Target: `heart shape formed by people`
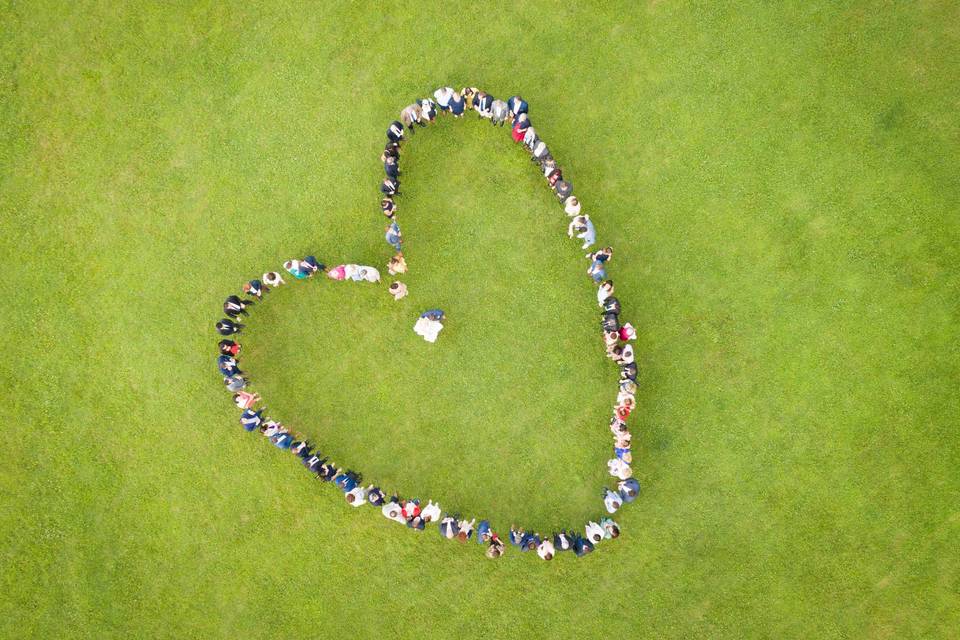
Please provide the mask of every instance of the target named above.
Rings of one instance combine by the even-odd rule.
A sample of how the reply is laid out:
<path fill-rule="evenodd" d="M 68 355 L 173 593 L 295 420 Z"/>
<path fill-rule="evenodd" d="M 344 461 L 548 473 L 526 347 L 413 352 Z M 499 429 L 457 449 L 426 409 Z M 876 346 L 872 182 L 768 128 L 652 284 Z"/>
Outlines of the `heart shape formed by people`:
<path fill-rule="evenodd" d="M 454 510 L 443 510 L 436 502 L 388 496 L 374 484 L 364 483 L 361 473 L 337 464 L 300 434 L 265 414 L 262 397 L 253 390 L 239 363 L 240 344 L 231 338 L 242 331 L 252 308 L 272 289 L 287 284 L 281 272 L 271 271 L 242 285 L 242 295 L 230 295 L 223 304 L 224 317 L 214 325 L 221 336 L 217 366 L 236 406 L 241 410 L 240 423 L 247 432 L 260 432 L 272 445 L 288 453 L 318 479 L 334 484 L 344 493 L 346 503 L 354 507 L 373 506 L 389 519 L 416 531 L 436 522 L 443 538 L 487 544 L 487 557 L 500 557 L 507 548 L 488 520 L 462 516 Z M 511 139 L 527 151 L 569 219 L 568 236 L 582 242 L 582 250 L 590 249 L 596 241 L 596 229 L 553 156 L 530 122 L 528 103 L 516 94 L 504 102 L 472 86 L 457 90 L 443 86 L 429 98 L 419 99 L 402 110 L 399 119 L 387 127 L 387 143 L 381 157 L 386 175 L 380 185 L 381 210 L 387 220 L 385 239 L 395 252 L 386 264 L 390 276 L 401 276 L 409 270 L 403 252 L 403 238 L 397 217 L 397 199 L 400 195 L 400 146 L 416 132 L 441 117 L 462 118 L 468 110 L 502 128 L 509 122 Z M 522 551 L 534 550 L 541 559 L 550 560 L 560 551 L 572 550 L 578 557 L 589 554 L 601 540 L 619 537 L 620 528 L 609 516 L 638 496 L 640 485 L 632 476 L 631 434 L 626 422 L 635 406 L 637 370 L 631 341 L 637 336 L 634 327 L 621 321 L 621 306 L 606 272 L 614 251 L 608 247 L 586 253 L 589 263 L 586 273 L 597 289 L 602 340 L 609 358 L 619 366 L 620 372 L 615 404 L 609 426 L 614 437 L 613 456 L 607 463 L 608 471 L 617 481 L 616 488 L 602 488 L 602 502 L 607 515 L 587 522 L 582 530 L 552 532 L 547 535 L 511 526 L 507 540 Z M 292 281 L 309 280 L 322 271 L 331 280 L 381 284 L 381 275 L 376 267 L 347 263 L 328 267 L 312 256 L 285 261 L 282 267 Z M 447 319 L 442 309 L 427 309 L 416 318 L 412 329 L 429 343 L 436 343 Z M 398 280 L 386 288 L 396 301 L 408 295 L 407 286 Z"/>

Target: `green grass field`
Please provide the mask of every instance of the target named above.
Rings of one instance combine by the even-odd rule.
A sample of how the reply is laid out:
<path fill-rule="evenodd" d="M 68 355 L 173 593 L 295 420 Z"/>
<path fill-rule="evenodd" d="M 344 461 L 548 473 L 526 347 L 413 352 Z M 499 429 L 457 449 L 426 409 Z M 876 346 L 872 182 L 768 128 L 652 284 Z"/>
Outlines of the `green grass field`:
<path fill-rule="evenodd" d="M 0 260 L 6 288 L 0 384 L 8 418 L 0 468 L 0 638 L 442 637 L 491 638 L 957 638 L 960 627 L 960 179 L 960 10 L 955 2 L 934 2 L 546 3 L 499 5 L 6 2 L 0 9 Z M 617 514 L 625 534 L 581 561 L 565 553 L 549 564 L 513 551 L 494 563 L 481 550 L 404 530 L 368 509 L 349 509 L 338 492 L 313 480 L 288 457 L 243 430 L 215 371 L 215 322 L 224 295 L 290 256 L 383 265 L 389 255 L 376 194 L 384 129 L 404 105 L 442 84 L 474 84 L 502 98 L 518 92 L 616 257 L 610 267 L 627 318 L 639 327 L 640 407 L 631 419 L 641 498 Z M 410 296 L 395 304 L 381 287 L 314 279 L 273 292 L 244 335 L 244 364 L 274 414 L 383 486 L 493 520 L 502 533 L 513 521 L 549 530 L 600 515 L 616 371 L 603 356 L 587 262 L 565 234 L 566 218 L 509 134 L 470 117 L 419 132 L 404 150 L 400 219 L 407 242 Z M 451 318 L 436 345 L 424 343 L 410 330 L 419 310 L 441 305 Z"/>

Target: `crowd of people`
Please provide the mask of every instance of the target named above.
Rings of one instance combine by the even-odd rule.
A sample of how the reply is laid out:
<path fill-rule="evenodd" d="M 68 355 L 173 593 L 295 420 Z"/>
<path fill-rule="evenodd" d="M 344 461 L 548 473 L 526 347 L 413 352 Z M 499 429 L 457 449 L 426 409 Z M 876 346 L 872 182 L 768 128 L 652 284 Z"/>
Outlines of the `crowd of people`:
<path fill-rule="evenodd" d="M 231 294 L 222 305 L 225 317 L 214 325 L 222 338 L 219 343 L 218 369 L 241 414 L 239 423 L 247 431 L 260 433 L 279 449 L 291 452 L 302 465 L 321 480 L 335 484 L 343 493 L 346 502 L 353 507 L 368 505 L 380 509 L 383 517 L 418 531 L 435 522 L 442 538 L 486 545 L 486 555 L 492 559 L 503 555 L 506 546 L 489 521 L 463 518 L 457 513 L 444 512 L 436 502 L 388 494 L 375 484 L 365 484 L 360 473 L 334 463 L 303 436 L 266 415 L 260 395 L 248 389 L 249 380 L 239 364 L 240 344 L 231 338 L 243 330 L 243 320 L 270 289 L 286 284 L 280 272 L 268 272 L 242 286 L 243 297 Z M 568 236 L 582 242 L 581 250 L 591 249 L 596 242 L 596 229 L 551 152 L 532 125 L 527 102 L 517 95 L 501 101 L 475 87 L 441 87 L 430 97 L 416 100 L 401 111 L 400 118 L 389 125 L 382 159 L 385 176 L 380 185 L 382 214 L 388 219 L 384 238 L 394 251 L 386 266 L 389 276 L 407 273 L 396 198 L 400 193 L 400 149 L 407 137 L 441 117 L 462 118 L 468 110 L 502 128 L 509 122 L 512 139 L 526 149 L 569 219 Z M 606 247 L 587 252 L 587 275 L 597 287 L 601 332 L 607 355 L 620 369 L 617 394 L 609 425 L 614 438 L 608 473 L 617 480 L 614 488 L 605 487 L 601 493 L 606 516 L 587 522 L 582 531 L 559 531 L 546 535 L 511 525 L 506 541 L 521 551 L 535 551 L 542 560 L 550 560 L 560 551 L 573 551 L 577 557 L 589 554 L 600 542 L 620 536 L 620 526 L 609 517 L 638 496 L 641 484 L 632 475 L 631 433 L 626 422 L 635 407 L 638 368 L 631 343 L 637 336 L 634 326 L 621 320 L 621 306 L 607 273 L 614 249 Z M 286 260 L 282 268 L 295 279 L 308 279 L 323 270 L 330 279 L 380 283 L 380 270 L 370 266 L 345 263 L 328 268 L 311 255 L 299 260 Z M 435 342 L 446 316 L 441 309 L 430 309 L 419 316 L 413 330 L 430 342 Z M 397 301 L 408 294 L 406 284 L 395 280 L 386 289 Z"/>

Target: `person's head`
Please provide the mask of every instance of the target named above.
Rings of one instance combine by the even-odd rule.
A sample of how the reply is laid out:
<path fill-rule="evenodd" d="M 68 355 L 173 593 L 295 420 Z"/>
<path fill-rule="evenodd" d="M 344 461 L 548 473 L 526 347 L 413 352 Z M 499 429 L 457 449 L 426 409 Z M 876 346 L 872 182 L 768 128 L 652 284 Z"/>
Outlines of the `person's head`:
<path fill-rule="evenodd" d="M 590 536 L 591 543 L 592 541 L 594 544 L 598 543 L 602 540 L 602 536 L 598 533 L 595 533 Z"/>
<path fill-rule="evenodd" d="M 535 540 L 530 540 L 527 544 L 527 549 L 530 550 L 535 550 L 537 545 L 536 544 Z"/>
<path fill-rule="evenodd" d="M 503 551 L 502 547 L 493 545 L 487 549 L 486 556 L 492 559 L 498 558 L 502 555 Z"/>
<path fill-rule="evenodd" d="M 355 502 L 356 497 L 355 494 L 351 493 L 347 493 L 346 496 L 346 501 L 351 504 Z"/>
<path fill-rule="evenodd" d="M 460 531 L 456 536 L 459 541 L 464 542 L 467 540 L 467 532 L 465 531 Z"/>
<path fill-rule="evenodd" d="M 607 530 L 610 534 L 611 538 L 617 538 L 620 534 L 619 527 L 615 524 L 610 524 L 607 526 Z"/>
<path fill-rule="evenodd" d="M 548 553 L 550 552 L 546 553 L 545 553 L 543 557 L 544 560 L 548 561 L 552 560 L 553 556 L 553 553 Z"/>
<path fill-rule="evenodd" d="M 395 282 L 391 283 L 389 286 L 388 290 L 392 293 L 394 293 L 398 291 L 400 287 L 400 283 L 395 281 Z"/>
<path fill-rule="evenodd" d="M 566 201 L 566 204 L 572 207 L 578 206 L 579 205 L 579 201 L 577 197 L 575 196 L 569 196 Z"/>
<path fill-rule="evenodd" d="M 605 255 L 609 257 L 613 255 L 613 248 L 609 246 L 605 247 L 602 251 Z"/>
<path fill-rule="evenodd" d="M 612 280 L 608 280 L 603 282 L 601 286 L 602 289 L 608 292 L 612 292 L 614 289 L 614 284 Z"/>

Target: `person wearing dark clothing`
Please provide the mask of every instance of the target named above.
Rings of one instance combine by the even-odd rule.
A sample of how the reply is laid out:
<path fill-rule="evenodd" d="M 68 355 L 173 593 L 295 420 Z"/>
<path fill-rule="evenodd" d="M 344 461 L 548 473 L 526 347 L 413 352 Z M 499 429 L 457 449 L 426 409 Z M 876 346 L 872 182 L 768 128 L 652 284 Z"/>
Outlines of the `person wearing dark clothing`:
<path fill-rule="evenodd" d="M 407 526 L 415 530 L 424 530 L 425 526 L 425 522 L 424 518 L 418 515 L 407 519 L 406 522 Z"/>
<path fill-rule="evenodd" d="M 307 272 L 308 277 L 309 277 L 321 270 L 325 269 L 325 264 L 318 262 L 315 256 L 310 255 L 305 257 L 301 262 L 301 269 Z"/>
<path fill-rule="evenodd" d="M 573 539 L 565 530 L 554 534 L 553 539 L 554 546 L 557 551 L 565 551 L 573 549 Z"/>
<path fill-rule="evenodd" d="M 594 545 L 588 540 L 578 535 L 575 535 L 573 548 L 577 557 L 581 557 L 586 555 L 593 551 Z"/>
<path fill-rule="evenodd" d="M 223 305 L 223 310 L 225 314 L 231 318 L 235 319 L 241 315 L 249 315 L 249 313 L 246 309 L 247 306 L 254 304 L 253 301 L 242 299 L 235 295 L 230 295 L 225 301 Z"/>
<path fill-rule="evenodd" d="M 344 492 L 348 492 L 355 488 L 362 479 L 360 475 L 355 472 L 348 470 L 337 475 L 334 480 L 338 487 Z"/>
<path fill-rule="evenodd" d="M 291 452 L 298 456 L 303 460 L 307 459 L 313 455 L 311 444 L 306 440 L 294 442 L 291 447 Z"/>
<path fill-rule="evenodd" d="M 394 120 L 388 128 L 386 136 L 391 142 L 398 143 L 403 139 L 404 128 L 402 123 Z"/>
<path fill-rule="evenodd" d="M 228 377 L 243 373 L 239 368 L 237 360 L 232 356 L 224 354 L 218 356 L 218 368 L 221 374 Z"/>
<path fill-rule="evenodd" d="M 314 473 L 318 473 L 321 466 L 326 463 L 326 459 L 320 457 L 319 452 L 315 452 L 306 458 L 304 458 L 302 464 L 310 471 Z"/>
<path fill-rule="evenodd" d="M 244 295 L 250 295 L 255 297 L 259 300 L 262 299 L 262 295 L 265 289 L 261 281 L 257 279 L 253 279 L 244 285 L 242 289 Z"/>
<path fill-rule="evenodd" d="M 380 206 L 383 213 L 387 218 L 392 220 L 394 218 L 397 206 L 393 199 L 390 197 L 386 197 L 381 200 Z"/>
<path fill-rule="evenodd" d="M 480 91 L 474 101 L 474 109 L 477 111 L 480 118 L 492 118 L 492 108 L 494 97 L 487 93 Z"/>
<path fill-rule="evenodd" d="M 262 409 L 255 411 L 252 409 L 247 409 L 241 414 L 240 421 L 241 426 L 247 431 L 251 432 L 259 428 L 263 421 L 262 414 L 264 409 Z"/>
<path fill-rule="evenodd" d="M 395 142 L 389 141 L 385 146 L 381 159 L 385 159 L 387 157 L 395 157 L 399 162 L 400 152 L 400 147 L 399 143 Z"/>
<path fill-rule="evenodd" d="M 450 110 L 453 116 L 458 118 L 463 116 L 466 106 L 466 99 L 459 93 L 455 92 L 450 102 Z"/>
<path fill-rule="evenodd" d="M 618 483 L 618 489 L 624 501 L 628 503 L 634 501 L 638 495 L 640 488 L 640 483 L 634 478 L 628 478 Z"/>
<path fill-rule="evenodd" d="M 396 157 L 386 156 L 383 161 L 385 174 L 390 178 L 398 178 L 400 173 L 398 161 Z"/>
<path fill-rule="evenodd" d="M 607 313 L 602 316 L 602 329 L 606 332 L 618 332 L 620 327 L 619 324 L 618 315 L 611 313 Z"/>
<path fill-rule="evenodd" d="M 374 506 L 381 506 L 385 499 L 385 493 L 378 487 L 371 485 L 367 490 L 367 501 Z"/>
<path fill-rule="evenodd" d="M 608 296 L 602 304 L 603 308 L 603 313 L 612 313 L 618 316 L 621 310 L 621 306 L 617 298 L 613 296 Z"/>
<path fill-rule="evenodd" d="M 316 471 L 319 479 L 326 482 L 332 481 L 338 474 L 339 470 L 333 465 L 327 462 L 323 462 Z"/>
<path fill-rule="evenodd" d="M 508 108 L 511 116 L 516 119 L 520 114 L 528 114 L 528 103 L 521 98 L 523 97 L 516 95 L 509 98 L 507 101 Z"/>
<path fill-rule="evenodd" d="M 519 546 L 521 551 L 525 551 L 536 550 L 541 541 L 540 537 L 535 533 L 529 532 L 523 534 L 521 537 Z"/>
<path fill-rule="evenodd" d="M 227 355 L 236 356 L 240 350 L 241 346 L 237 343 L 231 340 L 225 339 L 219 342 L 219 349 L 221 354 Z"/>
<path fill-rule="evenodd" d="M 399 180 L 391 178 L 387 178 L 381 183 L 380 187 L 380 191 L 386 196 L 391 196 L 399 194 Z"/>
<path fill-rule="evenodd" d="M 237 323 L 225 318 L 219 321 L 215 325 L 216 329 L 221 335 L 228 336 L 234 334 L 239 333 L 244 326 L 243 324 Z"/>
<path fill-rule="evenodd" d="M 555 194 L 562 204 L 572 193 L 572 184 L 568 181 L 560 179 L 562 180 L 557 181 L 554 187 Z"/>
<path fill-rule="evenodd" d="M 424 312 L 419 316 L 422 318 L 426 318 L 430 320 L 437 321 L 442 321 L 446 318 L 444 312 L 440 309 L 432 309 Z"/>

